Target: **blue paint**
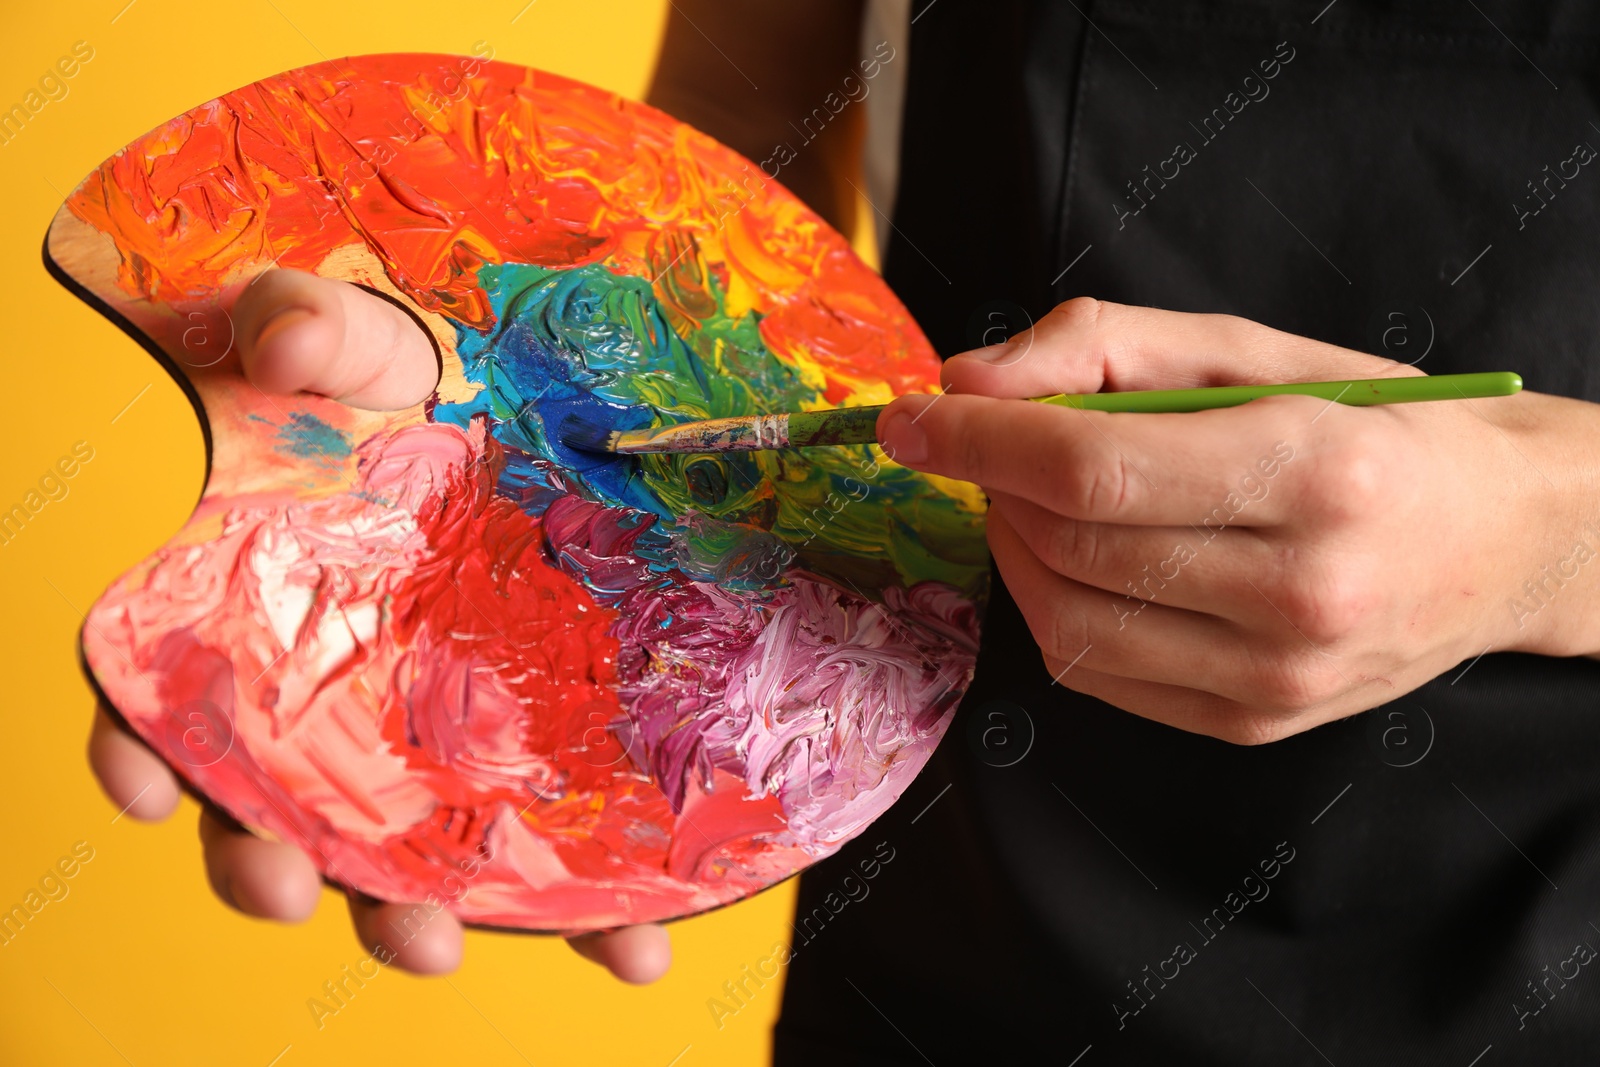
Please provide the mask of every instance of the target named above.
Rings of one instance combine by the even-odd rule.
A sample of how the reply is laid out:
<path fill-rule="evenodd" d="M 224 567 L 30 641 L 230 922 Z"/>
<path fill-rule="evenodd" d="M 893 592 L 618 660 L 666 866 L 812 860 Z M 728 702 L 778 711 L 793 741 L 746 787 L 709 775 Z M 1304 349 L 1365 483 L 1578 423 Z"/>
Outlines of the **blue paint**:
<path fill-rule="evenodd" d="M 342 432 L 312 413 L 295 411 L 288 414 L 288 423 L 276 426 L 276 449 L 300 459 L 320 460 L 325 466 L 340 466 L 351 455 L 352 445 Z M 250 419 L 272 425 L 271 421 L 258 415 L 250 415 Z"/>
<path fill-rule="evenodd" d="M 497 488 L 533 513 L 539 513 L 562 487 L 552 481 L 551 464 L 596 499 L 671 518 L 671 513 L 638 476 L 636 459 L 571 449 L 558 437 L 562 421 L 574 415 L 606 428 L 631 429 L 649 426 L 659 421 L 653 408 L 628 401 L 628 394 L 614 385 L 633 370 L 635 342 L 626 323 L 606 318 L 584 286 L 586 272 L 598 271 L 612 279 L 600 266 L 557 272 L 520 264 L 483 267 L 479 276 L 499 320 L 497 330 L 485 333 L 458 326 L 458 347 L 467 379 L 485 386 L 470 402 L 438 405 L 434 418 L 466 427 L 475 416 L 488 415 L 490 430 L 505 449 L 507 463 Z"/>
<path fill-rule="evenodd" d="M 729 316 L 715 279 L 709 277 L 687 340 L 674 329 L 668 310 L 646 279 L 613 273 L 600 264 L 564 269 L 509 263 L 482 266 L 477 279 L 495 314 L 494 326 L 480 331 L 457 323 L 457 346 L 466 379 L 482 387 L 468 402 L 436 405 L 433 419 L 467 428 L 480 419 L 501 447 L 503 463 L 495 490 L 535 517 L 561 495 L 571 493 L 655 519 L 632 543 L 632 554 L 664 582 L 688 580 L 744 590 L 779 588 L 793 565 L 826 566 L 830 544 L 804 525 L 830 499 L 845 499 L 838 486 L 862 471 L 863 458 L 839 449 L 805 459 L 802 480 L 785 474 L 796 458 L 747 452 L 707 457 L 673 456 L 628 457 L 571 449 L 560 440 L 560 426 L 574 416 L 600 428 L 627 430 L 703 418 L 799 408 L 816 397 L 803 375 L 766 349 L 755 313 Z M 860 537 L 873 535 L 881 520 L 863 508 L 837 519 L 833 508 L 824 529 Z M 597 588 L 571 558 L 558 563 L 586 583 L 602 602 L 615 591 Z"/>

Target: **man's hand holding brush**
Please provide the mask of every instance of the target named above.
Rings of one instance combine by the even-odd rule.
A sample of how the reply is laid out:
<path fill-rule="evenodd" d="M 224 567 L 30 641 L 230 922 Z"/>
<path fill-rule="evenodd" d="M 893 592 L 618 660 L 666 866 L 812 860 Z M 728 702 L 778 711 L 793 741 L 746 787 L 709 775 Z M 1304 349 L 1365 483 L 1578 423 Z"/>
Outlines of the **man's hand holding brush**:
<path fill-rule="evenodd" d="M 1181 314 L 1077 298 L 1009 342 L 950 358 L 943 370 L 944 395 L 901 398 L 879 417 L 878 438 L 897 463 L 981 485 L 991 497 L 987 539 L 999 567 L 1059 683 L 1152 719 L 1240 744 L 1269 742 L 1387 702 L 1487 650 L 1568 656 L 1600 654 L 1600 566 L 1585 566 L 1600 543 L 1600 418 L 1593 405 L 1532 392 L 1499 399 L 1357 408 L 1304 396 L 1274 397 L 1231 408 L 1182 414 L 1109 414 L 1020 401 L 1041 395 L 1414 375 L 1417 369 L 1226 316 Z"/>

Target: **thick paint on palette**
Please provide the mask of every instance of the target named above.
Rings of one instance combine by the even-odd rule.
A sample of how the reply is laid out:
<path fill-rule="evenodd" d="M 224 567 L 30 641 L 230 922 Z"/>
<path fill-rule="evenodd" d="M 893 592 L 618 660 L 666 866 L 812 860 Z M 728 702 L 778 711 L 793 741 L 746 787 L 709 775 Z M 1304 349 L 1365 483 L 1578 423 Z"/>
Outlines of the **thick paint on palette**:
<path fill-rule="evenodd" d="M 441 899 L 467 922 L 570 932 L 683 916 L 750 895 L 832 852 L 897 799 L 937 743 L 971 674 L 987 566 L 976 493 L 896 467 L 870 446 L 722 455 L 610 457 L 568 449 L 557 430 L 573 414 L 618 430 L 753 413 L 883 403 L 900 392 L 933 390 L 937 363 L 914 322 L 836 233 L 747 161 L 657 111 L 548 74 L 477 59 L 408 55 L 345 59 L 276 76 L 192 110 L 133 143 L 88 176 L 55 220 L 48 248 L 57 269 L 170 359 L 197 394 L 214 441 L 212 472 L 196 513 L 168 545 L 116 583 L 91 610 L 82 640 L 95 679 L 126 720 L 200 790 L 253 828 L 305 847 L 332 880 L 383 899 Z M 410 304 L 438 341 L 445 370 L 434 397 L 405 413 L 362 413 L 316 397 L 266 397 L 244 382 L 234 359 L 192 358 L 184 340 L 233 292 L 274 263 L 361 281 Z"/>

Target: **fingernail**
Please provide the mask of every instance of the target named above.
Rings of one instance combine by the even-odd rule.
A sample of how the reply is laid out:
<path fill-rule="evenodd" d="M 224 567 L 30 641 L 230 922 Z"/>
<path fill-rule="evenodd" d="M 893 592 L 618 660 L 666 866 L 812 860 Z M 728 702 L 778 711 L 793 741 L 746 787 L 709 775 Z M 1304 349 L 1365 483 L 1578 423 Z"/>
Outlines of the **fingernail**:
<path fill-rule="evenodd" d="M 254 340 L 254 345 L 259 346 L 270 336 L 315 314 L 308 308 L 291 305 L 277 310 L 265 318 L 257 328 Z"/>
<path fill-rule="evenodd" d="M 904 465 L 913 466 L 926 461 L 928 453 L 927 433 L 916 422 L 917 415 L 909 412 L 896 412 L 887 419 L 881 437 L 881 445 L 885 453 L 894 461 Z"/>

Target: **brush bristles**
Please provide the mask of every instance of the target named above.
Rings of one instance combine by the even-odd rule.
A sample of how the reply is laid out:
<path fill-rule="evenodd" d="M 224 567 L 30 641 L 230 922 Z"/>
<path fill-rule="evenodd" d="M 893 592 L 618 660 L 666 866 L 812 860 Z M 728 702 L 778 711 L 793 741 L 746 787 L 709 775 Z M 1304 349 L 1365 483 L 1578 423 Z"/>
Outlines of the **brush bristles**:
<path fill-rule="evenodd" d="M 597 453 L 615 453 L 619 435 L 617 431 L 574 414 L 566 417 L 559 426 L 558 435 L 563 444 L 574 450 Z"/>

